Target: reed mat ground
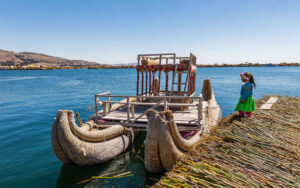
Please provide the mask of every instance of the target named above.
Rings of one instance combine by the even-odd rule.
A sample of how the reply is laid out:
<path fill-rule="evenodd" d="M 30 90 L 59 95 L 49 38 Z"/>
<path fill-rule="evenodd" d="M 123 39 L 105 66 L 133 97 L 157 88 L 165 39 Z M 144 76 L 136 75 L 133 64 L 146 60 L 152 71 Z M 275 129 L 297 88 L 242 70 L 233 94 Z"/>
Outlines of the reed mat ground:
<path fill-rule="evenodd" d="M 220 123 L 212 130 L 210 135 L 205 137 L 188 152 L 180 160 L 161 180 L 154 185 L 154 187 L 256 187 L 300 187 L 300 97 L 286 97 L 278 96 L 278 101 L 274 104 L 270 110 L 261 110 L 258 108 L 272 96 L 264 96 L 264 97 L 256 102 L 256 106 L 257 110 L 253 118 L 241 118 L 237 117 L 233 114 L 222 119 Z"/>

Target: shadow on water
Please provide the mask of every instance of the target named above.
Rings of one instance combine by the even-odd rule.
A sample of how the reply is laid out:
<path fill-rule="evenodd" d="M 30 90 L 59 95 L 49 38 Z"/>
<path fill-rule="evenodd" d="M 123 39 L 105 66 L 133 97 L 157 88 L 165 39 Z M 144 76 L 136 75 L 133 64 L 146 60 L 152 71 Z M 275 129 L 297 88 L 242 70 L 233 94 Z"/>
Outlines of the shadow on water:
<path fill-rule="evenodd" d="M 158 180 L 159 180 L 162 174 L 153 174 L 146 172 L 143 161 L 144 156 L 144 142 L 146 134 L 147 133 L 143 132 L 137 138 L 132 146 L 128 148 L 125 152 L 111 161 L 103 164 L 98 165 L 86 166 L 81 166 L 73 164 L 63 165 L 61 168 L 60 174 L 57 183 L 57 187 L 129 187 L 144 187 L 147 185 L 152 185 Z M 129 171 L 134 175 L 122 178 L 102 179 L 94 179 L 81 183 L 80 182 L 90 179 L 93 176 L 100 176 L 112 172 L 117 172 L 113 175 L 117 175 Z M 111 174 L 106 176 L 112 176 Z"/>

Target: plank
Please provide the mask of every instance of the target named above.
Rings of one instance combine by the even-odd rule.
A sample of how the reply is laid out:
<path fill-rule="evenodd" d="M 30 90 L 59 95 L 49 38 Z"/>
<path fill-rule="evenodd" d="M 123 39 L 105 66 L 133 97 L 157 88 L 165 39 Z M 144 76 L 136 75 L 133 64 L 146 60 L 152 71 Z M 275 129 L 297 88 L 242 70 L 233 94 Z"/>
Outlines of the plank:
<path fill-rule="evenodd" d="M 196 119 L 194 120 L 178 120 L 174 119 L 176 123 L 177 124 L 192 125 L 197 125 L 197 121 Z M 105 120 L 118 121 L 127 121 L 127 117 L 108 117 L 106 116 L 101 119 Z M 142 122 L 146 123 L 149 121 L 145 118 L 141 118 L 136 121 L 137 122 Z M 131 120 L 133 120 L 132 118 Z"/>
<path fill-rule="evenodd" d="M 198 121 L 198 111 L 196 107 L 191 107 L 186 111 L 175 111 L 173 112 L 174 116 L 174 119 L 177 124 L 192 125 L 197 125 Z M 127 107 L 121 107 L 123 108 L 111 112 L 102 117 L 102 119 L 110 121 L 128 121 L 127 115 L 128 111 L 127 112 Z M 149 111 L 149 107 L 141 106 L 136 106 L 135 109 L 134 113 L 134 117 L 139 117 L 139 119 L 135 121 L 136 122 L 143 123 L 147 123 L 148 121 L 145 113 L 148 109 Z M 135 119 L 131 118 L 129 119 L 132 121 Z M 130 122 L 133 123 L 135 123 L 134 122 Z"/>
<path fill-rule="evenodd" d="M 146 131 L 148 125 L 146 123 L 140 124 L 142 123 L 120 123 L 124 126 L 134 128 L 134 130 Z M 196 124 L 193 126 L 177 125 L 178 130 L 181 131 L 187 131 L 198 130 L 202 130 L 203 126 L 200 127 L 200 128 L 197 126 L 195 126 Z M 113 122 L 117 125 L 118 123 Z M 202 124 L 200 125 L 203 125 L 203 121 Z M 110 125 L 113 126 L 115 125 Z"/>
<path fill-rule="evenodd" d="M 261 106 L 260 109 L 264 109 L 269 110 L 272 106 L 278 99 L 277 97 L 271 97 L 268 101 Z"/>

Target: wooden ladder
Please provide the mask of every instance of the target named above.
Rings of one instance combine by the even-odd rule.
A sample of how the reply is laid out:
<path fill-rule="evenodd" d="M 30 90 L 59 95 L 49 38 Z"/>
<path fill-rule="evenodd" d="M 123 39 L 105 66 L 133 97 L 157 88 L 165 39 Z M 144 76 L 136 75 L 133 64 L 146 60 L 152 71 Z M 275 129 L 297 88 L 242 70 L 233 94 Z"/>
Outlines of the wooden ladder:
<path fill-rule="evenodd" d="M 189 71 L 191 67 L 190 63 L 189 62 L 189 66 L 187 71 L 179 72 L 178 73 L 177 67 L 178 69 L 178 64 L 175 65 L 175 68 L 172 80 L 172 90 L 171 95 L 174 95 L 174 85 L 178 85 L 177 91 L 177 95 L 178 95 L 182 92 L 181 89 L 181 85 L 184 85 L 184 89 L 183 91 L 185 94 L 187 87 L 188 81 L 190 74 L 189 76 Z M 186 74 L 187 75 L 184 83 L 178 83 L 179 79 L 179 75 L 178 76 L 177 82 L 175 82 L 176 76 L 178 74 L 181 74 L 182 77 L 182 74 Z"/>

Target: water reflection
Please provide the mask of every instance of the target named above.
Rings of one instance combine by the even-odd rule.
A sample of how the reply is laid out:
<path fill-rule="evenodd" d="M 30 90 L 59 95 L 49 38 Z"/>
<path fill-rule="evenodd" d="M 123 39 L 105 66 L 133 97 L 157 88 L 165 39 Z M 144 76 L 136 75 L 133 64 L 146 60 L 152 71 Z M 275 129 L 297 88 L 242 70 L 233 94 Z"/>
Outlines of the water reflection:
<path fill-rule="evenodd" d="M 145 138 L 145 133 L 138 136 L 133 146 L 129 147 L 125 152 L 113 160 L 104 164 L 88 166 L 80 166 L 73 164 L 67 165 L 63 165 L 61 168 L 60 175 L 57 182 L 57 187 L 126 187 L 130 188 L 135 187 L 145 187 L 145 185 L 151 185 L 157 181 L 161 176 L 161 174 L 151 174 L 146 172 L 145 169 L 143 160 L 144 156 L 144 147 L 142 146 Z M 122 178 L 102 179 L 95 179 L 82 183 L 79 182 L 90 179 L 93 176 L 98 176 L 115 171 L 119 171 L 115 175 L 130 171 L 132 175 L 127 177 Z"/>

